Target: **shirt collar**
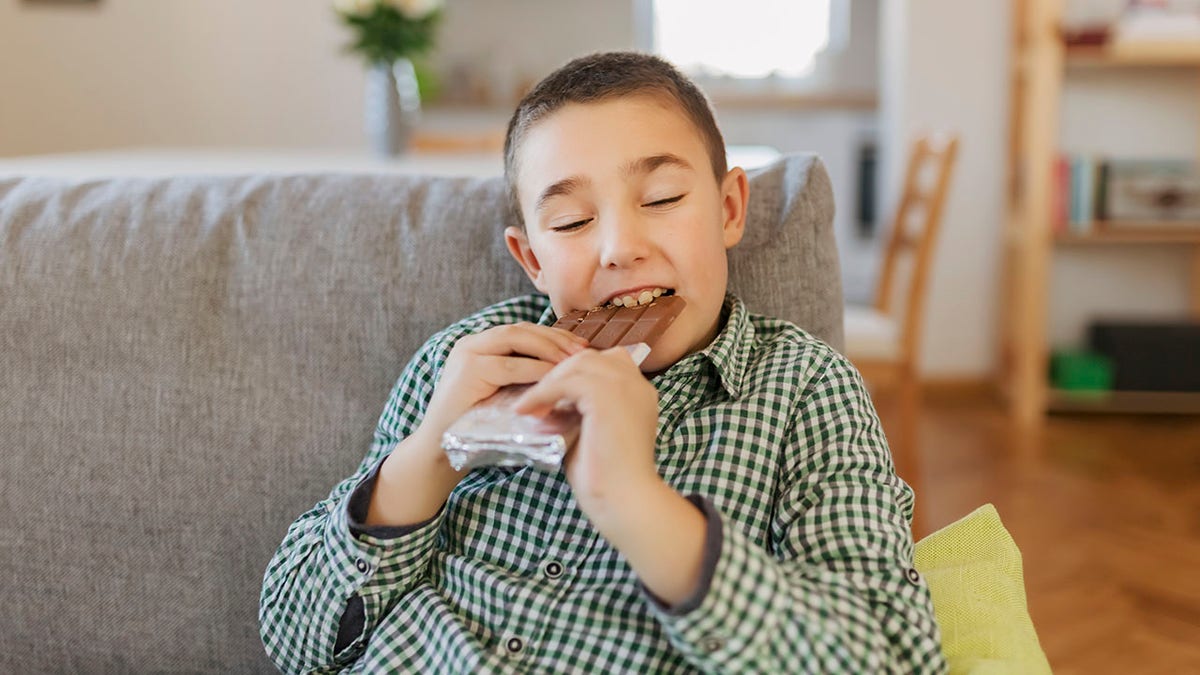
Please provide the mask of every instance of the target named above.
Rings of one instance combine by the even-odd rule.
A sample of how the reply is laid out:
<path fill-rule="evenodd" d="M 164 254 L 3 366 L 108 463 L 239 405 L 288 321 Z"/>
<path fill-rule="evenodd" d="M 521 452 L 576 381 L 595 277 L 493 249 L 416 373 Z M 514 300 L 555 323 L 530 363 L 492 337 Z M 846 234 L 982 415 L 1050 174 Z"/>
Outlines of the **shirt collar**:
<path fill-rule="evenodd" d="M 744 379 L 754 337 L 754 330 L 743 302 L 737 296 L 727 292 L 721 312 L 723 326 L 712 342 L 700 351 L 681 360 L 681 364 L 687 361 L 704 359 L 710 362 L 716 371 L 723 387 L 730 397 L 736 399 L 741 397 L 744 387 Z"/>
<path fill-rule="evenodd" d="M 690 372 L 699 367 L 701 361 L 706 360 L 713 365 L 725 390 L 731 398 L 740 398 L 743 390 L 745 373 L 754 337 L 754 329 L 744 304 L 737 296 L 727 292 L 724 301 L 721 313 L 723 327 L 709 345 L 695 353 L 688 355 L 669 368 L 663 375 Z M 552 325 L 557 319 L 552 307 L 548 305 L 537 322 L 543 325 Z"/>
<path fill-rule="evenodd" d="M 557 321 L 557 317 L 547 295 L 539 294 L 539 298 L 545 300 L 546 306 L 537 323 L 541 325 L 552 326 Z"/>

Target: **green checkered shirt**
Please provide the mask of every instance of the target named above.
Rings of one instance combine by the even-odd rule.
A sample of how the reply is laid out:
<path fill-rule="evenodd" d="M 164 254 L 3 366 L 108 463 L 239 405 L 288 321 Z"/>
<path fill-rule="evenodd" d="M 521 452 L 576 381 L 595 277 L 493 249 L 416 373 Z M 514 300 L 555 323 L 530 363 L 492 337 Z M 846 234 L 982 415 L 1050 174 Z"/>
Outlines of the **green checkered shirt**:
<path fill-rule="evenodd" d="M 649 593 L 620 554 L 589 525 L 561 472 L 491 467 L 470 471 L 431 521 L 398 528 L 362 527 L 380 461 L 420 423 L 441 368 L 457 338 L 497 325 L 525 321 L 551 325 L 555 318 L 545 295 L 529 295 L 492 306 L 434 335 L 413 358 L 390 394 L 369 451 L 358 470 L 292 525 L 266 571 L 260 606 L 261 637 L 272 660 L 286 672 L 602 672 L 606 673 L 749 672 L 930 673 L 946 670 L 928 588 L 912 566 L 911 513 L 914 493 L 895 475 L 884 435 L 860 377 L 843 357 L 792 324 L 748 313 L 739 299 L 728 295 L 723 312 L 724 327 L 713 343 L 654 378 L 660 406 L 656 459 L 661 476 L 707 516 L 706 552 L 700 587 L 693 597 L 671 608 Z"/>

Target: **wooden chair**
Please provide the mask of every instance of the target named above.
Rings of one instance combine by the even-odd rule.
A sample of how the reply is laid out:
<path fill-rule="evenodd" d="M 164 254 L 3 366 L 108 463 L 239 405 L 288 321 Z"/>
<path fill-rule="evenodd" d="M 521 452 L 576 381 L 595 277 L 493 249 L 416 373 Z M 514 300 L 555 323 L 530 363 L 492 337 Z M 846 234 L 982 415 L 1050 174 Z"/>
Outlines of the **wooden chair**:
<path fill-rule="evenodd" d="M 845 333 L 846 355 L 862 374 L 873 392 L 886 391 L 896 396 L 893 414 L 894 428 L 888 435 L 897 474 L 915 489 L 919 503 L 922 495 L 917 431 L 920 418 L 920 396 L 918 363 L 927 284 L 944 204 L 958 149 L 958 136 L 920 136 L 914 144 L 909 159 L 902 194 L 889 230 L 882 268 L 873 307 L 845 307 Z M 920 509 L 914 512 L 913 532 L 925 534 Z M 907 267 L 906 284 L 897 281 L 902 266 Z"/>

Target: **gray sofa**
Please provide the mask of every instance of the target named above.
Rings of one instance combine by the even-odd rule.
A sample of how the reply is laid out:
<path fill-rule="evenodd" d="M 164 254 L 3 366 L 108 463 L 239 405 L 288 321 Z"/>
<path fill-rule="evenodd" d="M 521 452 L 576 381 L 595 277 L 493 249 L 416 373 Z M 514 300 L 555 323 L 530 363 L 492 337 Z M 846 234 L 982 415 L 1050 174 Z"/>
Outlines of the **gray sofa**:
<path fill-rule="evenodd" d="M 428 335 L 478 308 L 533 289 L 504 249 L 501 234 L 506 223 L 501 180 L 366 174 L 298 174 L 91 179 L 0 175 L 0 646 L 0 673 L 272 672 L 258 635 L 257 606 L 264 567 L 291 522 L 355 469 L 365 452 L 387 394 L 412 353 Z M 841 289 L 831 224 L 833 208 L 828 176 L 814 157 L 792 156 L 752 173 L 748 232 L 731 257 L 731 285 L 754 310 L 790 319 L 835 346 L 841 342 Z"/>

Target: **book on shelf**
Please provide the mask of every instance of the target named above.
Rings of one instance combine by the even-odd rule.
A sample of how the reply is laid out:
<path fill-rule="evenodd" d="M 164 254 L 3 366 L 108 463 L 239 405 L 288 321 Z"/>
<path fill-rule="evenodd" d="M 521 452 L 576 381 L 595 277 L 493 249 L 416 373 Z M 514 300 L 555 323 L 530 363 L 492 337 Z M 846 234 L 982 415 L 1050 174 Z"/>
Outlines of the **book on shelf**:
<path fill-rule="evenodd" d="M 1089 234 L 1099 229 L 1124 230 L 1200 228 L 1200 164 L 1192 160 L 1176 159 L 1140 159 L 1112 158 L 1089 154 L 1062 154 L 1057 160 L 1054 173 L 1055 184 L 1052 193 L 1052 226 L 1057 234 Z"/>
<path fill-rule="evenodd" d="M 1193 42 L 1200 41 L 1200 18 L 1198 14 L 1195 0 L 1130 0 L 1117 19 L 1113 28 L 1113 37 L 1116 42 L 1137 43 L 1172 42 Z M 1114 5 L 1113 1 L 1101 4 Z M 1089 0 L 1086 4 L 1094 4 L 1093 0 Z M 1080 4 L 1077 0 L 1071 4 Z"/>
<path fill-rule="evenodd" d="M 1155 52 L 1168 53 L 1173 49 L 1200 49 L 1200 4 L 1195 0 L 1068 0 L 1063 4 L 1059 30 L 1064 44 L 1068 47 L 1100 47 L 1113 54 Z"/>
<path fill-rule="evenodd" d="M 1103 202 L 1099 197 L 1104 188 L 1098 182 L 1103 173 L 1102 162 L 1090 155 L 1059 155 L 1054 174 L 1056 183 L 1052 192 L 1052 221 L 1055 232 L 1061 234 L 1082 234 L 1091 231 L 1096 221 L 1104 217 Z"/>

